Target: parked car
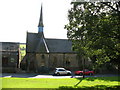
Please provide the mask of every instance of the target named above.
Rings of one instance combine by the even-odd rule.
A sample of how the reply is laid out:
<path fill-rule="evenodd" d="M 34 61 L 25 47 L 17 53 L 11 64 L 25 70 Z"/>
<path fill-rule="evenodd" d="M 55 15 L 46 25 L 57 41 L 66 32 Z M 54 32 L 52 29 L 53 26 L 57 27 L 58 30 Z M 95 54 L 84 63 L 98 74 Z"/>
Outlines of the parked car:
<path fill-rule="evenodd" d="M 74 73 L 77 75 L 84 75 L 82 74 L 87 75 L 94 75 L 94 71 L 90 71 L 87 69 L 86 68 L 84 72 L 82 71 L 75 71 Z"/>
<path fill-rule="evenodd" d="M 67 70 L 64 68 L 56 68 L 54 72 L 54 75 L 71 75 L 71 71 Z"/>

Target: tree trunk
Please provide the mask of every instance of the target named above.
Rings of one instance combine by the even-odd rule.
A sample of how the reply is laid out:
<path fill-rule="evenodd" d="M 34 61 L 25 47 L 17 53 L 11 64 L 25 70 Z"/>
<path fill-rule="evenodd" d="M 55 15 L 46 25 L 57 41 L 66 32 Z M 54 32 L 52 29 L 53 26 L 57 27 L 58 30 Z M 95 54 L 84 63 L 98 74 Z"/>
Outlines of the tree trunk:
<path fill-rule="evenodd" d="M 85 73 L 84 75 L 85 71 L 85 58 L 83 58 L 83 78 L 85 78 Z"/>

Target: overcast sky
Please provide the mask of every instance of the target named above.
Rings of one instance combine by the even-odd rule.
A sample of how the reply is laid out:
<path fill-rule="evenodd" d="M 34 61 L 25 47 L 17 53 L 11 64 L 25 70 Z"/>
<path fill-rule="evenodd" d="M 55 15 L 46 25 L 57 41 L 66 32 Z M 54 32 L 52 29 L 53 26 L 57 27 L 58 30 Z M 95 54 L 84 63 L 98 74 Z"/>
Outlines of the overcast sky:
<path fill-rule="evenodd" d="M 38 25 L 40 14 L 41 3 L 42 1 L 43 9 L 43 16 L 44 30 L 44 34 L 46 38 L 57 38 L 66 39 L 67 37 L 67 30 L 64 29 L 64 25 L 68 23 L 67 19 L 68 9 L 70 9 L 70 4 L 71 0 L 0 0 L 0 42 L 18 42 L 25 43 L 26 41 L 26 32 L 34 32 L 34 33 L 38 32 Z"/>

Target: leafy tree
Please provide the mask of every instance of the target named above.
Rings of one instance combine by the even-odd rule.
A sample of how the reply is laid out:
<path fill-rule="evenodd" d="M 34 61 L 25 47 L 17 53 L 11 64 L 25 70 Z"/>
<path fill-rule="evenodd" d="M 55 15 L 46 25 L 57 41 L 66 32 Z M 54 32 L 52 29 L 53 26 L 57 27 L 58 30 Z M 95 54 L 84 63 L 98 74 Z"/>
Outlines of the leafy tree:
<path fill-rule="evenodd" d="M 69 22 L 65 27 L 67 30 L 67 35 L 70 40 L 72 40 L 73 44 L 73 50 L 77 51 L 81 55 L 84 57 L 90 57 L 91 59 L 97 66 L 104 63 L 109 62 L 112 64 L 114 64 L 118 69 L 120 57 L 120 1 L 118 2 L 79 2 L 74 2 L 70 3 L 74 6 L 68 11 L 68 16 Z"/>

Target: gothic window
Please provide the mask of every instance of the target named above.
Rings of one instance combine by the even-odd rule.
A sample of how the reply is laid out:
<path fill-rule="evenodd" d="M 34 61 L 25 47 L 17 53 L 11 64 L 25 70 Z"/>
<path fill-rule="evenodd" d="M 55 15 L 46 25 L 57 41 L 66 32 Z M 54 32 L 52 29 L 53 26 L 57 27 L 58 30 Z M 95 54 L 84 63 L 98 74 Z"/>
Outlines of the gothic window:
<path fill-rule="evenodd" d="M 42 59 L 45 59 L 45 57 L 43 53 L 41 56 Z"/>
<path fill-rule="evenodd" d="M 69 66 L 71 62 L 70 61 L 69 57 L 67 57 L 65 62 L 67 66 Z"/>
<path fill-rule="evenodd" d="M 70 60 L 67 60 L 66 63 L 66 65 L 70 65 Z"/>
<path fill-rule="evenodd" d="M 56 66 L 57 64 L 57 57 L 54 57 L 53 60 L 53 66 Z"/>

